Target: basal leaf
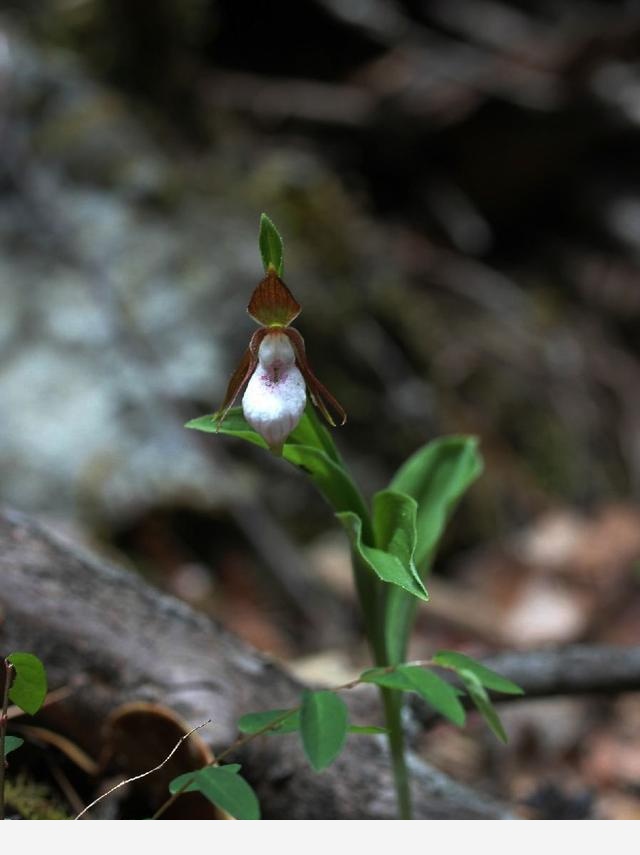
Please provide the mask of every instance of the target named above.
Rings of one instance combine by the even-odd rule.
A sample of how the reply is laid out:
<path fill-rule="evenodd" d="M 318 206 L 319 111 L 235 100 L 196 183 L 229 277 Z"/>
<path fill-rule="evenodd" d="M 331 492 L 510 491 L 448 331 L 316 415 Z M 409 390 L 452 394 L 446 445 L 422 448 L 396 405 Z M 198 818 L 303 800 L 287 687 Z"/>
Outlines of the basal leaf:
<path fill-rule="evenodd" d="M 392 490 L 409 495 L 415 499 L 418 505 L 417 520 L 417 544 L 415 557 L 416 563 L 420 567 L 431 558 L 445 527 L 446 522 L 456 503 L 470 485 L 482 472 L 482 461 L 477 448 L 477 441 L 474 437 L 452 436 L 435 440 L 414 453 L 397 472 L 390 484 Z"/>
<path fill-rule="evenodd" d="M 410 496 L 418 503 L 416 520 L 417 538 L 414 556 L 415 563 L 420 571 L 424 571 L 432 559 L 449 517 L 457 501 L 482 470 L 482 462 L 478 452 L 475 438 L 454 436 L 436 440 L 415 452 L 396 473 L 390 484 L 392 491 Z M 408 640 L 417 602 L 399 590 L 391 590 L 388 595 L 385 610 L 385 637 L 389 662 L 398 663 L 405 659 Z"/>
<path fill-rule="evenodd" d="M 45 699 L 47 692 L 47 682 L 45 670 L 41 661 L 34 654 L 17 652 L 9 655 L 6 660 L 11 663 L 15 670 L 15 677 L 9 691 L 9 699 L 26 713 L 33 715 L 39 710 Z"/>
<path fill-rule="evenodd" d="M 191 782 L 184 792 L 191 792 L 198 791 L 214 804 L 239 820 L 255 820 L 260 819 L 260 808 L 256 794 L 246 780 L 238 774 L 239 766 L 235 764 L 231 766 L 208 766 L 194 772 L 188 772 L 173 779 L 168 787 L 172 794 L 178 791 L 189 781 Z"/>
<path fill-rule="evenodd" d="M 442 667 L 450 668 L 460 673 L 462 669 L 472 673 L 476 676 L 481 685 L 492 690 L 508 694 L 524 694 L 522 688 L 471 658 L 461 653 L 453 651 L 442 650 L 437 652 L 433 659 L 436 664 Z"/>
<path fill-rule="evenodd" d="M 336 693 L 329 691 L 304 692 L 300 715 L 300 733 L 305 754 L 314 770 L 319 772 L 329 766 L 339 754 L 344 744 L 348 729 L 348 710 L 342 699 Z"/>

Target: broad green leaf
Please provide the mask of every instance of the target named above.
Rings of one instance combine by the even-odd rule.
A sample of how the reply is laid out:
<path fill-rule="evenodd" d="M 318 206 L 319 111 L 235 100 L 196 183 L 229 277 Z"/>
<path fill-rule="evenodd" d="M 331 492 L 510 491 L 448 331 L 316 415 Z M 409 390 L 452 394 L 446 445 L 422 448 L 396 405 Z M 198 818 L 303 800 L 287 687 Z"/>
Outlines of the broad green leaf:
<path fill-rule="evenodd" d="M 286 716 L 280 723 L 264 733 L 284 734 L 293 732 L 299 729 L 299 711 L 295 710 L 280 709 L 272 710 L 255 713 L 250 713 L 241 717 L 238 722 L 238 729 L 243 733 L 251 734 L 259 732 L 273 722 Z"/>
<path fill-rule="evenodd" d="M 475 674 L 480 684 L 489 689 L 508 694 L 524 694 L 522 688 L 471 658 L 463 654 L 453 651 L 442 650 L 437 652 L 433 659 L 434 663 L 442 667 L 450 668 L 460 673 L 462 669 Z"/>
<path fill-rule="evenodd" d="M 241 407 L 234 407 L 229 410 L 222 424 L 219 427 L 215 420 L 215 414 L 209 414 L 193 419 L 187 423 L 185 427 L 211 433 L 219 433 L 244 439 L 263 448 L 268 449 L 267 444 L 260 435 L 253 430 L 246 420 Z M 323 452 L 336 463 L 340 464 L 340 458 L 334 443 L 328 431 L 319 421 L 315 415 L 312 404 L 308 402 L 300 422 L 287 439 L 287 444 L 303 445 L 315 448 Z"/>
<path fill-rule="evenodd" d="M 389 489 L 375 494 L 373 502 L 373 523 L 377 546 L 397 556 L 414 577 L 418 585 L 422 587 L 422 582 L 414 562 L 414 558 L 417 536 L 416 522 L 417 504 L 413 498 Z M 414 612 L 417 602 L 414 597 L 399 589 L 394 589 L 387 592 L 385 607 L 385 642 L 389 661 L 395 664 L 403 659 Z"/>
<path fill-rule="evenodd" d="M 373 498 L 373 523 L 375 535 L 375 545 L 394 554 L 407 564 L 413 561 L 417 536 L 416 526 L 417 504 L 411 497 L 389 490 L 383 490 L 375 494 Z"/>
<path fill-rule="evenodd" d="M 4 755 L 5 757 L 11 752 L 17 749 L 24 743 L 24 739 L 17 737 L 8 735 L 5 736 L 4 749 Z"/>
<path fill-rule="evenodd" d="M 232 816 L 239 820 L 255 820 L 260 819 L 260 809 L 257 797 L 250 785 L 238 773 L 239 765 L 232 766 L 208 766 L 194 772 L 188 772 L 175 778 L 170 782 L 169 789 L 172 794 L 178 791 L 189 781 L 191 782 L 184 792 L 191 792 L 198 791 L 214 804 L 226 811 Z"/>
<path fill-rule="evenodd" d="M 266 214 L 262 213 L 260 220 L 259 239 L 259 244 L 260 250 L 265 272 L 272 266 L 276 271 L 278 276 L 282 277 L 284 265 L 283 242 L 281 236 L 272 221 Z"/>
<path fill-rule="evenodd" d="M 305 412 L 298 427 L 292 432 L 284 446 L 283 457 L 289 462 L 306 472 L 336 512 L 353 511 L 364 520 L 366 529 L 370 525 L 366 506 L 358 489 L 340 462 L 339 457 L 330 437 L 321 425 L 313 425 L 313 417 Z M 185 427 L 213 433 L 219 433 L 240 438 L 266 449 L 266 443 L 247 423 L 240 408 L 232 408 L 219 428 L 212 415 L 202 416 L 187 423 Z M 366 538 L 370 538 L 370 533 L 366 531 Z"/>
<path fill-rule="evenodd" d="M 11 663 L 15 670 L 15 677 L 9 692 L 9 699 L 26 713 L 33 715 L 39 710 L 45 699 L 47 692 L 47 682 L 45 670 L 41 661 L 34 654 L 17 652 L 9 655 L 6 660 Z"/>
<path fill-rule="evenodd" d="M 416 522 L 417 510 L 417 504 L 413 498 L 390 490 L 385 490 L 375 494 L 373 501 L 373 524 L 376 543 L 376 547 L 397 557 L 415 578 L 420 585 L 422 583 L 414 562 L 414 556 L 417 538 Z"/>
<path fill-rule="evenodd" d="M 346 739 L 348 727 L 348 710 L 343 700 L 332 691 L 306 691 L 303 695 L 300 717 L 300 733 L 305 754 L 314 770 L 318 772 L 329 766 L 339 754 Z"/>
<path fill-rule="evenodd" d="M 508 739 L 499 717 L 492 704 L 484 687 L 479 680 L 476 674 L 468 670 L 462 669 L 459 674 L 467 689 L 469 696 L 489 727 L 500 741 L 507 743 Z"/>
<path fill-rule="evenodd" d="M 475 437 L 453 437 L 439 439 L 430 443 L 413 454 L 399 470 L 392 480 L 390 486 L 393 491 L 411 496 L 417 503 L 417 540 L 414 559 L 419 570 L 424 570 L 432 559 L 448 518 L 458 500 L 482 470 L 482 462 L 478 452 Z M 405 658 L 407 646 L 417 602 L 398 589 L 389 591 L 385 608 L 385 639 L 390 663 L 399 663 Z"/>
<path fill-rule="evenodd" d="M 397 472 L 390 484 L 392 490 L 412 496 L 418 504 L 417 525 L 418 535 L 415 560 L 419 568 L 431 558 L 444 529 L 446 522 L 456 503 L 470 485 L 482 472 L 482 461 L 478 451 L 476 437 L 452 436 L 435 440 L 414 453 Z"/>
<path fill-rule="evenodd" d="M 465 711 L 459 700 L 456 689 L 432 672 L 418 666 L 405 665 L 398 667 L 398 671 L 405 677 L 414 690 L 431 706 L 438 712 L 458 726 L 463 726 L 465 721 Z"/>
<path fill-rule="evenodd" d="M 389 732 L 387 728 L 376 726 L 366 726 L 350 725 L 347 731 L 351 734 L 373 735 L 380 734 L 386 734 Z"/>
<path fill-rule="evenodd" d="M 356 514 L 349 511 L 336 514 L 338 518 L 345 528 L 351 540 L 353 549 L 365 565 L 383 581 L 398 586 L 419 599 L 428 600 L 428 595 L 422 583 L 412 571 L 410 567 L 405 566 L 397 556 L 377 548 L 368 546 L 363 542 L 362 531 L 362 519 Z"/>
<path fill-rule="evenodd" d="M 218 433 L 243 439 L 268 450 L 267 445 L 263 438 L 253 430 L 245 419 L 240 407 L 230 409 L 221 425 L 215 421 L 215 414 L 209 414 L 193 419 L 186 423 L 186 428 L 212 433 Z"/>

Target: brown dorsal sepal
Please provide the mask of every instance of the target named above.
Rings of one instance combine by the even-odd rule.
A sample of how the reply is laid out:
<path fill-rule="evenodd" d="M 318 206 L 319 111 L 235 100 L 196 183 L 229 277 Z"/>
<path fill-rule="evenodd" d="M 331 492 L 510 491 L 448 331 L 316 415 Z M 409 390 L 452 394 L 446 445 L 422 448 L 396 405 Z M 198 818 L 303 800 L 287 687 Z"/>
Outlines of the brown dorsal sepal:
<path fill-rule="evenodd" d="M 266 276 L 259 284 L 254 291 L 248 306 L 248 312 L 253 319 L 260 324 L 267 327 L 280 326 L 286 327 L 300 314 L 301 308 L 285 284 L 278 276 L 274 269 L 269 269 Z"/>

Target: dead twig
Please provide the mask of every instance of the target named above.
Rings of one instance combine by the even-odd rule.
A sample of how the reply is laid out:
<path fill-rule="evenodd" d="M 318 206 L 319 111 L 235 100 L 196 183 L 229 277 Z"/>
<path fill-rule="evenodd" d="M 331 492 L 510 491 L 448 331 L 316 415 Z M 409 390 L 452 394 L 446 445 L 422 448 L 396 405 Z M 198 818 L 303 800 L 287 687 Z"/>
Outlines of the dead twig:
<path fill-rule="evenodd" d="M 176 752 L 185 740 L 189 738 L 193 733 L 201 729 L 212 722 L 210 718 L 208 720 L 196 726 L 181 737 L 163 761 L 156 766 L 144 772 L 121 781 L 97 798 L 76 815 L 74 819 L 78 820 L 101 801 L 112 794 L 117 790 L 127 784 L 134 782 L 160 770 L 171 758 Z"/>

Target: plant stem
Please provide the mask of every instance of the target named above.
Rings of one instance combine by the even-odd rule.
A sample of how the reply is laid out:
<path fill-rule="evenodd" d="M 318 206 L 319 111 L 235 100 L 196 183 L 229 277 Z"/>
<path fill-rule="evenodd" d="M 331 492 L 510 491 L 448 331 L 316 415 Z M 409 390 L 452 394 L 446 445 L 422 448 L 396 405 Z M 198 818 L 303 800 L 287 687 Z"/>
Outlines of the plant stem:
<path fill-rule="evenodd" d="M 402 704 L 402 693 L 380 686 L 380 690 L 384 708 L 385 720 L 388 731 L 388 739 L 398 806 L 399 819 L 412 819 L 412 809 L 409 774 L 406 763 L 404 737 L 404 733 L 401 716 Z"/>
<path fill-rule="evenodd" d="M 355 581 L 364 620 L 365 628 L 375 665 L 379 667 L 387 667 L 391 665 L 386 647 L 384 628 L 385 592 L 384 587 L 359 560 L 354 552 L 352 560 Z M 385 723 L 388 733 L 388 740 L 400 819 L 412 819 L 412 813 L 409 776 L 406 764 L 403 726 L 401 717 L 402 701 L 402 693 L 381 686 L 380 691 L 384 709 Z"/>
<path fill-rule="evenodd" d="M 2 707 L 0 714 L 0 820 L 4 820 L 5 816 L 4 788 L 5 782 L 5 770 L 6 766 L 5 753 L 5 741 L 7 721 L 9 693 L 10 689 L 13 667 L 5 658 L 2 659 L 3 677 Z"/>

